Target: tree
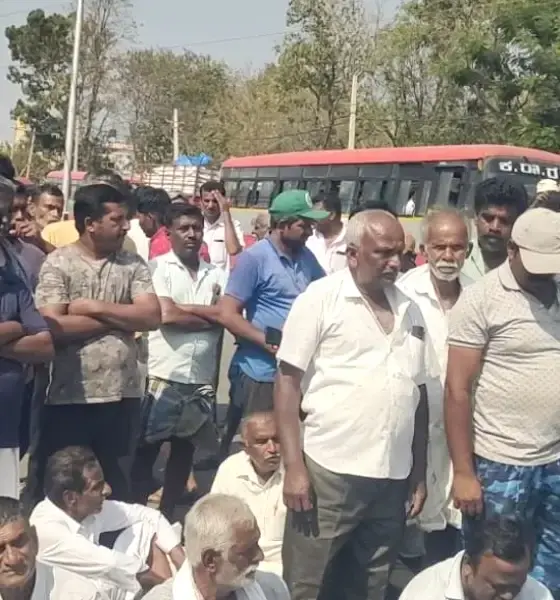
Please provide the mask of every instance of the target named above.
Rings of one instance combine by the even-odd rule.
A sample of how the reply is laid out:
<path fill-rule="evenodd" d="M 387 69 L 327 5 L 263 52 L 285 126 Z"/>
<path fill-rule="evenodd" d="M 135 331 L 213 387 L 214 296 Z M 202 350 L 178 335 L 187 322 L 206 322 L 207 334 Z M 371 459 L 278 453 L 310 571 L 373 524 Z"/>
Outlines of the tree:
<path fill-rule="evenodd" d="M 17 103 L 11 115 L 15 119 L 19 118 L 32 129 L 36 131 L 38 148 L 48 153 L 60 154 L 64 147 L 64 137 L 70 78 L 70 66 L 69 59 L 72 53 L 71 33 L 72 29 L 72 19 L 69 15 L 53 14 L 48 16 L 41 10 L 30 11 L 24 26 L 9 26 L 5 31 L 12 60 L 16 64 L 9 67 L 8 80 L 20 86 L 23 96 Z"/>
<path fill-rule="evenodd" d="M 342 145 L 344 136 L 340 137 L 339 124 L 344 132 L 348 121 L 351 84 L 353 75 L 363 75 L 371 70 L 373 60 L 375 25 L 368 17 L 361 0 L 290 0 L 287 16 L 287 26 L 293 29 L 287 34 L 279 51 L 278 64 L 279 85 L 285 94 L 308 92 L 312 121 L 308 138 L 315 146 L 324 148 Z"/>
<path fill-rule="evenodd" d="M 143 50 L 127 52 L 122 58 L 119 67 L 119 93 L 122 100 L 123 120 L 127 121 L 137 162 L 143 168 L 155 163 L 166 162 L 172 160 L 172 113 L 174 108 L 178 109 L 180 117 L 180 148 L 182 152 L 192 154 L 204 152 L 216 158 L 223 158 L 227 152 L 225 140 L 225 123 L 227 115 L 223 107 L 227 105 L 231 90 L 231 76 L 226 65 L 207 56 L 197 55 L 188 51 L 178 55 L 170 51 Z"/>

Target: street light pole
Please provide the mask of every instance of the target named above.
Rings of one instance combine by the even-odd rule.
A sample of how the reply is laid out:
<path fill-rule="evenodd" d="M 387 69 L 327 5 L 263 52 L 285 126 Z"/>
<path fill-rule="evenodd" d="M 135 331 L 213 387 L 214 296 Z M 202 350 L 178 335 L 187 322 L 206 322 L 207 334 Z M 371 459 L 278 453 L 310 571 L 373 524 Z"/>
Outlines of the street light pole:
<path fill-rule="evenodd" d="M 80 52 L 84 7 L 84 0 L 78 0 L 77 4 L 72 66 L 70 93 L 69 97 L 65 143 L 64 171 L 63 172 L 63 192 L 65 200 L 65 209 L 67 209 L 70 197 L 71 182 L 72 155 L 74 140 L 74 133 L 76 121 L 76 102 Z"/>

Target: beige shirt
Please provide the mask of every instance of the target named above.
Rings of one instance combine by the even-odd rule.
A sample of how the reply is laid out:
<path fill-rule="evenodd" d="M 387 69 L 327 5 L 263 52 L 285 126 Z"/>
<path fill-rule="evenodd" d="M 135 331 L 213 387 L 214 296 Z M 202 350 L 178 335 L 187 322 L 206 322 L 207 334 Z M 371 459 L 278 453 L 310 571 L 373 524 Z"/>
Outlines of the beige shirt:
<path fill-rule="evenodd" d="M 47 399 L 47 404 L 74 404 L 116 402 L 125 397 L 141 397 L 140 377 L 137 365 L 137 349 L 133 334 L 115 328 L 105 335 L 90 339 L 58 346 L 52 366 L 52 374 Z M 84 254 L 76 243 L 55 250 L 47 257 L 41 270 L 35 300 L 38 308 L 59 304 L 68 305 L 71 301 L 79 299 L 92 299 L 121 304 L 131 304 L 137 296 L 148 293 L 154 294 L 150 272 L 145 262 L 137 254 L 121 251 L 104 260 L 95 260 Z"/>
<path fill-rule="evenodd" d="M 232 495 L 242 499 L 248 504 L 256 518 L 261 534 L 259 543 L 264 555 L 264 561 L 259 564 L 259 570 L 272 572 L 279 576 L 282 576 L 282 545 L 286 515 L 286 508 L 283 501 L 283 492 L 284 472 L 281 467 L 269 480 L 263 483 L 259 479 L 247 454 L 242 451 L 229 457 L 220 465 L 212 486 L 211 493 L 218 493 Z"/>
<path fill-rule="evenodd" d="M 558 302 L 548 309 L 534 297 L 521 289 L 514 278 L 508 263 L 504 263 L 464 291 L 450 314 L 449 331 L 449 346 L 483 349 L 482 367 L 474 389 L 473 423 L 475 453 L 486 459 L 507 464 L 534 466 L 550 463 L 560 458 L 560 308 Z"/>
<path fill-rule="evenodd" d="M 412 443 L 416 410 L 420 397 L 418 386 L 427 383 L 430 354 L 425 352 L 425 323 L 418 306 L 394 286 L 387 288 L 386 294 L 395 316 L 394 330 L 388 335 L 382 330 L 371 308 L 358 289 L 348 268 L 311 284 L 295 301 L 283 329 L 283 339 L 276 358 L 304 371 L 302 409 L 306 416 L 303 427 L 305 453 L 322 467 L 333 472 L 372 478 L 406 479 L 412 466 Z"/>

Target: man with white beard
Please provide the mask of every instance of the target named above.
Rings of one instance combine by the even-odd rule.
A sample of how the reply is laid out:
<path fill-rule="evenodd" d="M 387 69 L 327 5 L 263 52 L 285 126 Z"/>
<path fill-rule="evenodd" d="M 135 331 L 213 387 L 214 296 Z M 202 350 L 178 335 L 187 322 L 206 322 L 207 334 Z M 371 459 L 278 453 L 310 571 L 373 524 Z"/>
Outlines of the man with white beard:
<path fill-rule="evenodd" d="M 264 555 L 259 545 L 260 533 L 256 519 L 248 505 L 238 497 L 222 494 L 209 494 L 196 502 L 186 515 L 184 533 L 186 560 L 174 579 L 154 587 L 142 600 L 289 600 L 289 594 L 286 586 L 280 578 L 269 573 L 258 575 L 257 568 Z"/>
<path fill-rule="evenodd" d="M 427 327 L 427 337 L 432 346 L 440 371 L 433 374 L 427 385 L 430 421 L 428 454 L 427 485 L 428 498 L 418 520 L 419 528 L 426 532 L 425 541 L 427 562 L 431 565 L 456 555 L 460 538 L 461 516 L 449 500 L 452 479 L 451 464 L 445 434 L 443 414 L 443 395 L 447 362 L 448 313 L 457 301 L 463 288 L 474 282 L 460 271 L 465 261 L 469 244 L 469 234 L 468 221 L 461 213 L 453 209 L 445 209 L 430 212 L 423 223 L 423 240 L 427 263 L 406 273 L 396 282 L 401 290 L 415 301 L 420 308 Z"/>

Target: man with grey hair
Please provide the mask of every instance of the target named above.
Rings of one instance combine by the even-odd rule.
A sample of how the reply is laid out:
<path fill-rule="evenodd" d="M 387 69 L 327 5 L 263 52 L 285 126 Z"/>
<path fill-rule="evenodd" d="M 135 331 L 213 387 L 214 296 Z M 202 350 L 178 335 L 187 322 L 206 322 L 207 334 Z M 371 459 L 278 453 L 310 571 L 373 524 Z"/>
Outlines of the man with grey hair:
<path fill-rule="evenodd" d="M 246 503 L 237 497 L 223 494 L 210 494 L 198 500 L 186 516 L 184 534 L 187 559 L 174 579 L 155 588 L 145 596 L 145 600 L 290 600 L 287 591 L 282 585 L 269 588 L 267 594 L 256 579 L 257 568 L 263 556 L 259 543 L 260 533 L 255 517 Z"/>
<path fill-rule="evenodd" d="M 337 597 L 356 597 L 371 600 L 383 597 L 391 567 L 395 560 L 407 516 L 414 519 L 421 511 L 425 500 L 425 480 L 428 421 L 426 387 L 430 367 L 425 349 L 425 323 L 419 308 L 395 286 L 405 242 L 403 228 L 393 215 L 379 210 L 365 210 L 349 221 L 347 233 L 347 268 L 314 283 L 295 300 L 283 330 L 283 338 L 277 354 L 279 368 L 275 385 L 275 409 L 285 470 L 284 497 L 288 510 L 283 549 L 284 576 L 294 600 L 313 600 L 327 592 L 325 581 L 336 580 L 343 587 Z M 343 573 L 337 560 L 342 552 L 351 557 Z M 300 409 L 304 412 L 302 445 Z"/>
<path fill-rule="evenodd" d="M 430 344 L 438 368 L 429 379 L 427 386 L 429 402 L 430 429 L 428 455 L 428 499 L 419 518 L 419 527 L 429 533 L 425 537 L 428 564 L 434 564 L 451 557 L 457 552 L 460 538 L 461 515 L 448 500 L 452 481 L 452 470 L 446 441 L 443 414 L 443 399 L 447 361 L 448 313 L 457 301 L 462 290 L 474 281 L 461 272 L 469 247 L 469 232 L 467 219 L 455 208 L 431 211 L 425 218 L 422 231 L 427 263 L 404 274 L 398 281 L 398 287 L 419 306 L 427 327 L 426 341 Z"/>

